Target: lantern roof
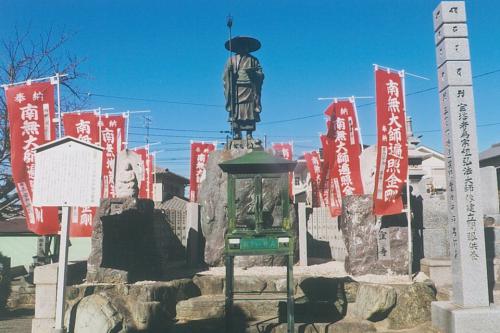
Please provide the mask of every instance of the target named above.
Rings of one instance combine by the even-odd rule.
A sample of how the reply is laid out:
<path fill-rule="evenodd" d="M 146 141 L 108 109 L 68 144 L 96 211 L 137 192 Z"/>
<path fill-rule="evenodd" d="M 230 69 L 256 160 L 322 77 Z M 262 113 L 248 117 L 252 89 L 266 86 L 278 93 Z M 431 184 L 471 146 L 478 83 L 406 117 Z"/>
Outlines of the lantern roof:
<path fill-rule="evenodd" d="M 281 173 L 293 171 L 297 163 L 296 161 L 292 161 L 279 157 L 274 156 L 262 150 L 255 150 L 240 157 L 220 163 L 219 165 L 223 171 L 231 174 L 262 173 Z"/>

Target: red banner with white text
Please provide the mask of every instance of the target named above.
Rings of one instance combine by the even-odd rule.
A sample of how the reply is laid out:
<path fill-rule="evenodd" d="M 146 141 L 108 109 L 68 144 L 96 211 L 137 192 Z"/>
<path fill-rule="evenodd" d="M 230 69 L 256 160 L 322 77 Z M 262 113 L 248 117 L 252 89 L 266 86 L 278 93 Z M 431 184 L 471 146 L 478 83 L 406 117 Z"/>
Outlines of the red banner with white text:
<path fill-rule="evenodd" d="M 215 150 L 215 144 L 211 143 L 193 142 L 191 145 L 191 159 L 190 182 L 190 193 L 189 198 L 191 202 L 197 202 L 198 198 L 198 190 L 199 186 L 206 176 L 206 165 L 208 161 L 208 157 L 209 153 Z"/>
<path fill-rule="evenodd" d="M 341 215 L 341 193 L 339 181 L 338 171 L 335 165 L 335 161 L 334 140 L 333 138 L 323 135 L 320 137 L 323 150 L 323 165 L 321 171 L 320 189 L 326 206 L 329 207 L 330 215 L 334 217 Z"/>
<path fill-rule="evenodd" d="M 12 175 L 25 215 L 28 229 L 37 235 L 49 235 L 58 234 L 59 228 L 58 207 L 34 207 L 32 203 L 32 192 L 34 181 L 35 160 L 34 149 L 39 146 L 55 139 L 54 111 L 54 88 L 52 84 L 47 82 L 14 86 L 6 88 L 6 97 L 10 134 Z"/>
<path fill-rule="evenodd" d="M 407 179 L 408 169 L 408 154 L 406 128 L 406 121 L 404 99 L 404 77 L 402 72 L 400 73 L 378 69 L 375 72 L 376 88 L 377 132 L 377 167 L 375 176 L 374 199 L 374 214 L 379 215 L 391 215 L 401 213 L 403 209 L 402 199 L 401 195 Z"/>
<path fill-rule="evenodd" d="M 155 155 L 153 154 L 149 154 L 147 162 L 148 178 L 147 180 L 149 185 L 148 190 L 149 188 L 148 195 L 149 199 L 154 200 L 154 187 L 155 167 L 155 163 L 154 159 Z"/>
<path fill-rule="evenodd" d="M 274 151 L 274 155 L 289 160 L 293 160 L 293 148 L 292 143 L 273 143 L 272 146 L 272 150 Z M 289 195 L 292 200 L 294 195 L 293 190 L 293 172 L 289 172 Z"/>
<path fill-rule="evenodd" d="M 139 198 L 153 199 L 153 155 L 149 153 L 149 149 L 145 148 L 141 148 L 134 151 L 139 154 L 141 158 L 142 163 L 143 177 L 139 185 Z"/>
<path fill-rule="evenodd" d="M 99 115 L 93 112 L 84 112 L 80 113 L 63 113 L 62 118 L 65 135 L 68 135 L 79 139 L 83 141 L 98 145 L 100 144 L 99 125 Z M 73 207 L 71 211 L 71 218 L 70 237 L 90 237 L 92 234 L 93 220 L 96 213 L 96 207 Z"/>
<path fill-rule="evenodd" d="M 342 196 L 351 195 L 363 195 L 363 187 L 360 166 L 360 161 L 361 147 L 359 133 L 358 123 L 356 115 L 354 103 L 348 100 L 334 101 L 334 111 L 332 115 L 330 126 L 334 129 L 332 131 L 334 142 L 334 162 L 332 165 L 336 170 L 340 184 Z"/>
<path fill-rule="evenodd" d="M 125 148 L 126 139 L 125 136 L 125 122 L 126 120 L 124 115 L 105 115 L 107 114 L 101 116 L 101 145 L 104 149 L 104 159 L 102 177 L 102 198 L 115 198 L 116 196 L 114 180 L 114 168 L 115 170 L 114 162 L 117 154 Z"/>
<path fill-rule="evenodd" d="M 310 153 L 305 153 L 304 157 L 310 176 L 311 185 L 312 189 L 312 207 L 320 207 L 325 205 L 322 200 L 323 196 L 321 192 L 321 161 L 319 153 L 317 151 L 313 151 Z"/>

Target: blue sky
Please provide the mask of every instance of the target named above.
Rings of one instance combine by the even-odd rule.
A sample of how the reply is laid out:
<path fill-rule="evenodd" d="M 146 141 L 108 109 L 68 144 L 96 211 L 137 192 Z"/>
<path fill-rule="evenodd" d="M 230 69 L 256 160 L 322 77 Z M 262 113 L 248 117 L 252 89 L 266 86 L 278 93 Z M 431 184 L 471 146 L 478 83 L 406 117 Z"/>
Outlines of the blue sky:
<path fill-rule="evenodd" d="M 158 154 L 159 164 L 181 174 L 188 175 L 189 138 L 208 141 L 225 136 L 217 132 L 228 128 L 221 77 L 224 64 L 228 54 L 223 45 L 227 38 L 226 17 L 230 12 L 234 18 L 233 35 L 251 35 L 262 41 L 262 49 L 254 53 L 260 60 L 266 76 L 263 88 L 263 114 L 256 135 L 262 138 L 266 135 L 268 142 L 295 141 L 295 154 L 317 148 L 319 144 L 318 134 L 325 131 L 323 112 L 329 102 L 316 100 L 324 96 L 374 95 L 373 62 L 431 78 L 427 81 L 408 77 L 406 81 L 406 93 L 436 87 L 435 47 L 433 38 L 432 11 L 440 1 L 416 0 L 263 1 L 193 1 L 53 1 L 3 0 L 0 15 L 0 37 L 8 38 L 16 24 L 20 29 L 30 24 L 33 31 L 41 31 L 51 25 L 58 31 L 63 30 L 76 33 L 67 46 L 69 51 L 87 59 L 82 68 L 91 78 L 79 82 L 80 90 L 98 95 L 138 98 L 143 101 L 96 96 L 91 98 L 89 107 L 114 107 L 116 111 L 149 109 L 153 128 L 189 130 L 184 132 L 152 129 L 150 141 L 162 141 L 153 148 L 164 151 Z M 498 2 L 494 0 L 467 1 L 467 8 L 473 75 L 500 70 L 500 48 L 497 43 L 500 34 Z M 500 76 L 499 72 L 474 79 L 477 124 L 484 125 L 478 130 L 479 149 L 484 150 L 499 140 L 500 114 L 496 102 L 499 96 Z M 415 131 L 423 136 L 423 144 L 442 150 L 437 89 L 407 97 L 407 113 L 413 117 Z M 357 104 L 364 143 L 375 143 L 375 109 L 370 100 L 359 100 Z M 144 140 L 143 118 L 137 114 L 131 118 L 130 140 L 137 146 Z M 206 104 L 202 106 L 170 103 L 166 101 Z M 307 116 L 313 117 L 295 121 L 277 122 Z"/>

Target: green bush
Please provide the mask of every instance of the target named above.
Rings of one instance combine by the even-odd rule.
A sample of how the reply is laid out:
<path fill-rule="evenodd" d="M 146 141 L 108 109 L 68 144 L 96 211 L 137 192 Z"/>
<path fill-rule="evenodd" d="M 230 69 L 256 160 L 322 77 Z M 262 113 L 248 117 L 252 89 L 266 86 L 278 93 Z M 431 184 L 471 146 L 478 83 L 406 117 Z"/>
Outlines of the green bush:
<path fill-rule="evenodd" d="M 5 256 L 0 252 L 0 312 L 4 311 L 8 298 L 10 294 L 10 258 Z"/>

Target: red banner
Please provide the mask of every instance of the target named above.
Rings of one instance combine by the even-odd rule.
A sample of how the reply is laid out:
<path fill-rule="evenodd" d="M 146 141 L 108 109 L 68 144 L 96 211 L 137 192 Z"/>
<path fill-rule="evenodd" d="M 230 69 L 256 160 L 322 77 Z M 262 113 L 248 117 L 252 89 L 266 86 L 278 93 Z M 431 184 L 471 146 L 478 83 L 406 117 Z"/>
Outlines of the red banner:
<path fill-rule="evenodd" d="M 340 184 L 342 196 L 351 195 L 363 195 L 363 187 L 360 168 L 360 160 L 361 148 L 358 125 L 354 103 L 347 100 L 333 102 L 334 110 L 331 121 L 331 127 L 333 127 L 334 151 L 334 161 L 333 166 L 336 170 Z"/>
<path fill-rule="evenodd" d="M 154 178 L 155 172 L 154 155 L 149 153 L 147 163 L 147 168 L 148 180 L 147 180 L 149 187 L 148 185 L 149 193 L 148 191 L 148 196 L 152 201 L 154 198 Z"/>
<path fill-rule="evenodd" d="M 32 191 L 34 180 L 34 148 L 55 139 L 55 126 L 52 121 L 54 117 L 54 86 L 48 82 L 9 87 L 6 90 L 6 98 L 10 131 L 11 157 L 12 174 L 20 200 L 23 206 L 28 229 L 38 235 L 46 235 L 57 234 L 59 229 L 58 207 L 33 207 L 32 202 Z"/>
<path fill-rule="evenodd" d="M 102 193 L 102 198 L 115 198 L 116 196 L 114 180 L 114 162 L 117 154 L 124 149 L 126 140 L 125 135 L 125 116 L 121 115 L 103 115 L 101 118 L 101 145 L 104 149 L 104 159 L 102 177 L 102 184 L 103 188 Z"/>
<path fill-rule="evenodd" d="M 139 198 L 153 199 L 153 156 L 152 154 L 149 154 L 149 150 L 145 148 L 141 148 L 134 151 L 141 156 L 142 163 L 143 177 L 139 185 Z"/>
<path fill-rule="evenodd" d="M 99 132 L 99 115 L 92 112 L 85 112 L 81 113 L 63 113 L 62 118 L 65 134 L 79 139 L 83 141 L 99 145 L 99 141 L 100 137 Z M 96 207 L 73 207 L 71 217 L 70 237 L 90 237 L 92 234 L 93 219 L 96 213 Z"/>
<path fill-rule="evenodd" d="M 304 158 L 309 172 L 312 188 L 312 207 L 319 207 L 323 205 L 322 199 L 323 195 L 320 193 L 321 187 L 321 161 L 320 156 L 317 151 L 312 151 L 314 152 L 304 154 Z"/>
<path fill-rule="evenodd" d="M 403 209 L 403 205 L 401 195 L 403 186 L 405 186 L 408 170 L 408 155 L 404 98 L 404 79 L 402 74 L 383 70 L 375 70 L 376 88 L 377 132 L 377 168 L 375 176 L 374 199 L 374 214 L 379 215 L 389 215 L 401 213 Z"/>
<path fill-rule="evenodd" d="M 272 146 L 273 152 L 274 150 L 274 155 L 289 160 L 293 160 L 293 148 L 292 143 L 273 143 Z M 289 195 L 291 200 L 293 200 L 294 195 L 293 190 L 293 172 L 289 172 Z"/>
<path fill-rule="evenodd" d="M 206 165 L 208 161 L 208 157 L 209 153 L 215 150 L 215 145 L 211 143 L 205 143 L 195 142 L 191 144 L 191 161 L 190 184 L 190 202 L 197 202 L 198 198 L 198 188 L 201 183 L 206 177 Z"/>
<path fill-rule="evenodd" d="M 320 190 L 322 194 L 325 205 L 329 208 L 331 216 L 333 217 L 341 215 L 341 193 L 340 189 L 338 171 L 335 167 L 335 162 L 334 139 L 323 134 L 320 138 L 321 140 L 323 151 L 323 166 L 321 170 Z"/>

